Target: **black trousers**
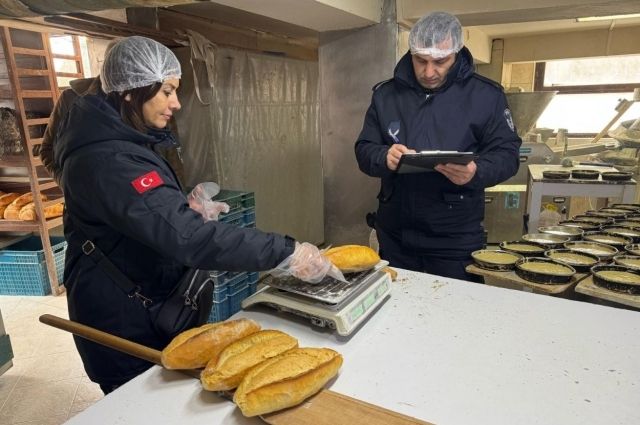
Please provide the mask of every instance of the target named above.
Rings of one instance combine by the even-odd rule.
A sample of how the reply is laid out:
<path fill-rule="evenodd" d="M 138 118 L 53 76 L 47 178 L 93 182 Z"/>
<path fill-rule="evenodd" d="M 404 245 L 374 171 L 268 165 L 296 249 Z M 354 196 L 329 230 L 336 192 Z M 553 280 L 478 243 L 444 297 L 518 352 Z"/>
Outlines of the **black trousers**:
<path fill-rule="evenodd" d="M 437 252 L 426 254 L 413 251 L 402 246 L 401 241 L 397 238 L 376 226 L 376 230 L 380 251 L 380 257 L 385 260 L 389 261 L 390 266 L 452 278 L 479 283 L 483 283 L 482 277 L 475 275 L 466 272 L 465 267 L 473 262 L 471 257 L 460 259 L 451 259 L 439 257 Z"/>

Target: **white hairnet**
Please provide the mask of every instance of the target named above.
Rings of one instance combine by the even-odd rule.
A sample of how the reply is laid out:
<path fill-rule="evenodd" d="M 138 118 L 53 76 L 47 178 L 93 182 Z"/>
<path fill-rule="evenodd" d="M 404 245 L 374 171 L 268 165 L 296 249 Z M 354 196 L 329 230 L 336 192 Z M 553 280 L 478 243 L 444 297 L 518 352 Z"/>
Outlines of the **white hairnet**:
<path fill-rule="evenodd" d="M 453 53 L 457 53 L 463 46 L 461 25 L 458 19 L 454 16 L 445 12 L 434 12 L 421 18 L 413 27 L 410 32 L 409 39 L 409 45 L 411 54 L 427 55 L 437 59 L 447 56 Z"/>
<path fill-rule="evenodd" d="M 127 90 L 146 86 L 173 78 L 181 78 L 181 66 L 174 53 L 165 46 L 151 39 L 138 36 L 132 36 L 117 42 L 106 55 L 100 75 L 103 90 L 107 93 L 114 92 L 122 92 Z"/>

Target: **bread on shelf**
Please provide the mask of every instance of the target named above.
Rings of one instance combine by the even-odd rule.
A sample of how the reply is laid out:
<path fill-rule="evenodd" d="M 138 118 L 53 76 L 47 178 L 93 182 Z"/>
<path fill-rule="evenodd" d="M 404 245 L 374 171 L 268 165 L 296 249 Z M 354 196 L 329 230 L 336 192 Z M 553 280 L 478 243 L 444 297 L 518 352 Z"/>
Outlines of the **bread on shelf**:
<path fill-rule="evenodd" d="M 3 215 L 5 219 L 12 220 L 19 220 L 20 210 L 26 205 L 33 202 L 33 194 L 30 192 L 20 195 L 13 200 L 6 208 Z M 41 194 L 41 200 L 46 202 L 47 198 L 46 195 Z"/>
<path fill-rule="evenodd" d="M 37 219 L 37 215 L 35 205 L 36 204 L 32 202 L 27 204 L 20 209 L 18 219 L 26 221 L 33 221 Z M 56 203 L 58 204 L 51 205 L 44 208 L 45 219 L 55 218 L 61 216 L 63 213 L 64 207 L 64 203 Z"/>

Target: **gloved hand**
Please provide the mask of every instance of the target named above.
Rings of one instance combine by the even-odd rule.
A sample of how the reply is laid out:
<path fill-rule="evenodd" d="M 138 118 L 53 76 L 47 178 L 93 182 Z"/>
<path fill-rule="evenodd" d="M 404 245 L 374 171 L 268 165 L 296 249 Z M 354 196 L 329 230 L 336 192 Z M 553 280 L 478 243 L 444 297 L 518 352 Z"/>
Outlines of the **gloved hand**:
<path fill-rule="evenodd" d="M 296 242 L 294 253 L 288 257 L 272 270 L 268 273 L 278 278 L 289 276 L 293 276 L 301 280 L 311 283 L 317 283 L 327 276 L 332 277 L 337 280 L 346 281 L 343 275 L 338 268 L 333 265 L 330 260 L 326 258 L 316 246 L 307 242 L 301 243 Z"/>
<path fill-rule="evenodd" d="M 208 192 L 207 182 L 198 184 L 187 196 L 190 208 L 200 213 L 203 217 L 205 222 L 208 221 L 217 220 L 220 213 L 228 213 L 230 208 L 228 204 L 221 202 L 211 200 L 212 195 Z"/>

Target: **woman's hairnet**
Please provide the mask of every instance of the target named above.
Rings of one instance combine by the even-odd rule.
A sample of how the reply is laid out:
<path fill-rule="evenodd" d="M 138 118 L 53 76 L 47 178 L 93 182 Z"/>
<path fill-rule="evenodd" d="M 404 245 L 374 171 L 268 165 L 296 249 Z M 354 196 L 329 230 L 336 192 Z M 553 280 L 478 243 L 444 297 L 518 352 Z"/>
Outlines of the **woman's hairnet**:
<path fill-rule="evenodd" d="M 121 92 L 132 89 L 146 86 L 173 78 L 181 78 L 181 66 L 174 53 L 165 46 L 151 39 L 138 36 L 132 36 L 117 42 L 106 55 L 100 75 L 103 90 L 107 93 L 114 92 Z"/>
<path fill-rule="evenodd" d="M 450 55 L 452 53 L 457 53 L 463 46 L 461 25 L 458 19 L 454 16 L 445 12 L 435 12 L 421 18 L 413 27 L 410 32 L 409 39 L 409 45 L 411 54 L 427 55 L 437 59 Z"/>

